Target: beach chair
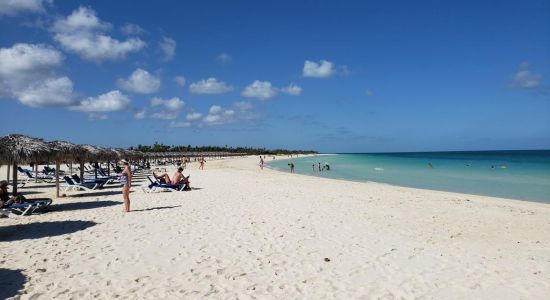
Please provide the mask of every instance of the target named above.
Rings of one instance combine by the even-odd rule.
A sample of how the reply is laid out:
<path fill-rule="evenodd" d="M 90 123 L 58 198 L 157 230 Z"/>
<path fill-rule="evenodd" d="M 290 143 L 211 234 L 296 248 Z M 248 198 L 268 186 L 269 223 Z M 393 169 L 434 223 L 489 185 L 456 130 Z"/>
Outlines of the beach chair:
<path fill-rule="evenodd" d="M 12 218 L 17 216 L 21 216 L 30 215 L 42 211 L 52 203 L 52 199 L 36 199 L 34 200 L 27 200 L 31 202 L 29 202 L 12 204 L 4 208 L 0 209 L 0 214 Z"/>
<path fill-rule="evenodd" d="M 69 177 L 64 175 L 63 179 L 65 180 L 66 184 L 64 188 L 65 191 L 76 190 L 84 190 L 88 191 L 90 190 L 94 190 L 98 188 L 98 184 L 96 183 L 76 183 Z"/>
<path fill-rule="evenodd" d="M 25 183 L 27 183 L 35 179 L 35 177 L 41 182 L 46 182 L 50 183 L 54 181 L 55 179 L 55 177 L 50 175 L 38 174 L 33 175 L 30 171 L 26 170 L 25 169 L 24 173 L 27 177 Z"/>
<path fill-rule="evenodd" d="M 96 180 L 83 180 L 76 174 L 74 174 L 71 176 L 74 182 L 78 184 L 91 184 L 93 183 L 98 185 L 97 188 L 103 188 L 103 187 L 108 181 L 109 180 L 99 178 Z"/>
<path fill-rule="evenodd" d="M 158 179 L 151 175 L 148 175 L 147 177 L 151 184 L 142 186 L 143 191 L 147 193 L 158 192 L 167 191 L 171 192 L 182 191 L 184 190 L 185 186 L 184 184 L 179 185 L 175 185 L 171 184 L 161 183 Z"/>

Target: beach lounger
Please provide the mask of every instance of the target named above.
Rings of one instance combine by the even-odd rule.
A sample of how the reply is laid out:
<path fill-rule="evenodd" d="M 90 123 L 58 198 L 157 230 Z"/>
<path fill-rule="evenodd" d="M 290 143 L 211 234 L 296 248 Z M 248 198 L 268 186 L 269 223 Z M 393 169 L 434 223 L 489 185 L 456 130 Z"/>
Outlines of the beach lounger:
<path fill-rule="evenodd" d="M 30 171 L 26 170 L 25 169 L 24 173 L 27 177 L 25 183 L 27 183 L 30 181 L 35 180 L 35 176 L 38 180 L 38 181 L 51 183 L 52 182 L 55 180 L 55 177 L 50 175 L 37 174 L 33 175 Z"/>
<path fill-rule="evenodd" d="M 91 190 L 95 190 L 100 186 L 96 183 L 76 183 L 69 177 L 64 175 L 63 179 L 64 179 L 66 183 L 64 191 L 77 190 L 87 190 L 87 191 Z"/>
<path fill-rule="evenodd" d="M 185 187 L 185 184 L 177 185 L 161 183 L 156 177 L 149 175 L 147 177 L 150 182 L 150 184 L 146 186 L 142 186 L 142 189 L 147 193 L 158 192 L 167 191 L 172 192 L 179 191 L 183 191 Z"/>
<path fill-rule="evenodd" d="M 52 203 L 52 199 L 40 199 L 32 200 L 31 198 L 30 202 L 12 204 L 4 208 L 0 209 L 0 214 L 4 215 L 8 217 L 22 216 L 29 215 L 42 211 Z"/>
<path fill-rule="evenodd" d="M 97 188 L 103 188 L 103 186 L 110 180 L 101 178 L 99 178 L 96 180 L 83 180 L 76 174 L 74 174 L 71 176 L 74 182 L 78 184 L 96 184 L 98 185 Z"/>

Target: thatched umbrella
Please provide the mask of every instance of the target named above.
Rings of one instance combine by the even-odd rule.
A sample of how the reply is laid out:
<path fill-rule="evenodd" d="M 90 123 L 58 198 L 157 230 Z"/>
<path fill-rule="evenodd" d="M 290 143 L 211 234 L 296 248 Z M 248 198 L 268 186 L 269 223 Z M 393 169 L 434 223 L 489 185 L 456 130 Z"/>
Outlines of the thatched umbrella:
<path fill-rule="evenodd" d="M 71 143 L 63 141 L 52 141 L 47 143 L 53 153 L 53 157 L 55 160 L 56 165 L 55 169 L 56 183 L 56 197 L 59 197 L 59 179 L 60 161 L 64 160 L 73 159 L 77 146 Z"/>
<path fill-rule="evenodd" d="M 18 163 L 45 160 L 49 158 L 51 151 L 47 144 L 41 139 L 34 138 L 18 134 L 12 134 L 1 138 L 0 139 L 0 161 L 13 165 L 13 194 L 17 194 L 17 167 Z"/>

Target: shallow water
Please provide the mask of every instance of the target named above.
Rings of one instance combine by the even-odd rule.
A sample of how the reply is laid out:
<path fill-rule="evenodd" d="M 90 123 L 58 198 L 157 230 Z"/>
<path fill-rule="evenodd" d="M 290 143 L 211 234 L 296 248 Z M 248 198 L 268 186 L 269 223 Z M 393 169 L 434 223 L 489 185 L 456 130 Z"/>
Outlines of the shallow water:
<path fill-rule="evenodd" d="M 283 171 L 289 171 L 288 163 L 292 161 L 295 165 L 295 173 L 357 181 L 371 181 L 411 187 L 474 194 L 550 203 L 550 150 L 538 150 L 536 151 L 493 151 L 447 152 L 400 153 L 368 154 L 339 154 L 287 159 L 268 162 L 269 167 Z M 318 171 L 318 162 L 322 166 L 327 163 L 330 167 L 330 171 Z M 315 171 L 312 171 L 312 164 L 315 164 Z"/>

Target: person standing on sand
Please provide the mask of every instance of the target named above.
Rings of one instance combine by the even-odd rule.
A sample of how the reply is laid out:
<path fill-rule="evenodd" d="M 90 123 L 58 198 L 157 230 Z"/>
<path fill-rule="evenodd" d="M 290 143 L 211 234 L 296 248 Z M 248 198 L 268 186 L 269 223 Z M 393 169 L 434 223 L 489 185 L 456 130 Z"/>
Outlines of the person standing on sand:
<path fill-rule="evenodd" d="M 290 167 L 290 172 L 293 173 L 294 173 L 294 165 L 292 162 L 287 165 Z"/>
<path fill-rule="evenodd" d="M 261 170 L 263 170 L 264 162 L 264 158 L 263 160 L 262 156 L 260 156 L 260 166 Z"/>
<path fill-rule="evenodd" d="M 199 159 L 200 164 L 199 169 L 202 170 L 204 169 L 204 165 L 206 160 L 205 161 L 204 157 L 201 156 Z"/>
<path fill-rule="evenodd" d="M 318 171 L 321 172 L 322 170 L 321 169 L 321 165 L 319 161 L 318 164 Z"/>
<path fill-rule="evenodd" d="M 315 165 L 313 162 L 312 167 L 312 173 L 315 173 Z"/>
<path fill-rule="evenodd" d="M 121 174 L 120 178 L 120 182 L 122 185 L 122 191 L 124 206 L 124 212 L 129 212 L 130 210 L 130 200 L 129 196 L 131 183 L 132 175 L 129 165 L 128 161 L 124 160 L 121 160 L 122 165 L 123 164 L 124 168 Z"/>

